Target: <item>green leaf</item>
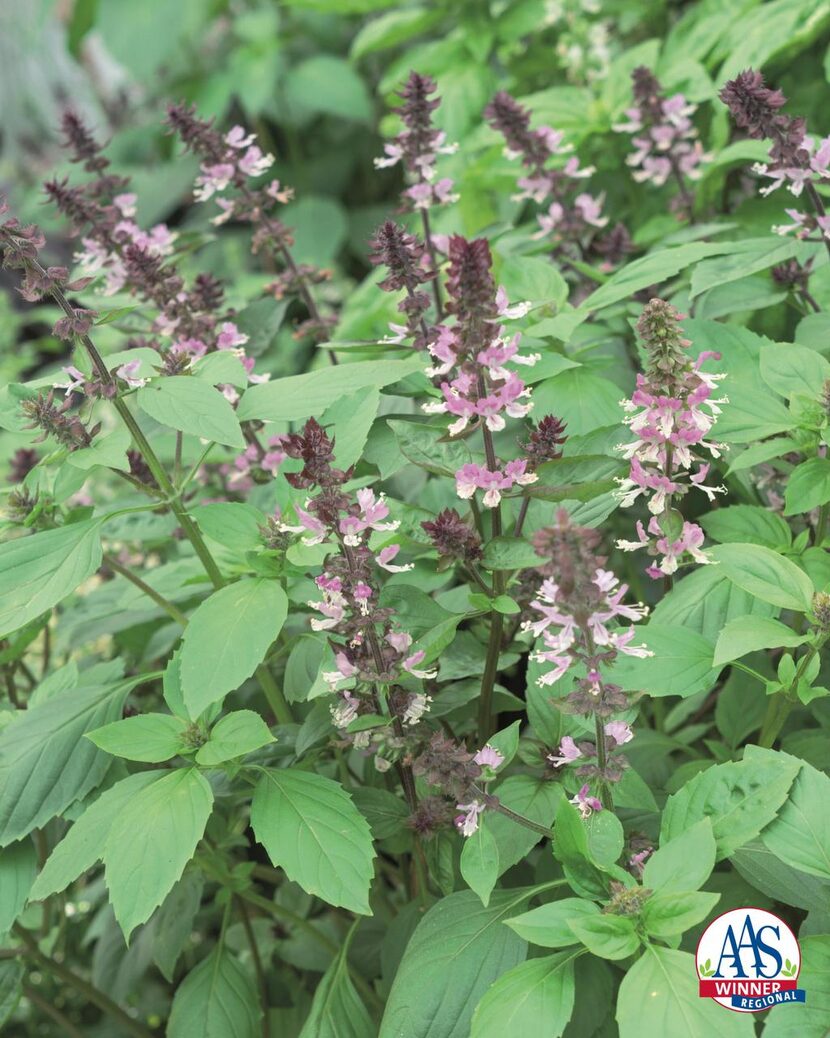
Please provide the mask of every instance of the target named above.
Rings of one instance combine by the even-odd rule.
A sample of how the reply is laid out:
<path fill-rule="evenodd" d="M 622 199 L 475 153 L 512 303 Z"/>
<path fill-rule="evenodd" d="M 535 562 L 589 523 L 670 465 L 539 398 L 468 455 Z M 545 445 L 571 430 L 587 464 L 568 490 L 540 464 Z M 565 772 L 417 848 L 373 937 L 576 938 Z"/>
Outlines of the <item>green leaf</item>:
<path fill-rule="evenodd" d="M 70 452 L 67 456 L 66 461 L 68 465 L 87 471 L 98 465 L 111 467 L 121 471 L 129 471 L 130 467 L 126 452 L 131 444 L 131 434 L 125 427 L 118 427 L 111 432 L 104 435 L 99 434 L 93 440 L 90 446 L 82 449 Z"/>
<path fill-rule="evenodd" d="M 255 789 L 251 809 L 251 824 L 258 841 L 263 844 L 273 863 L 306 890 L 332 905 L 344 907 L 360 914 L 370 915 L 368 893 L 373 873 L 373 850 L 369 826 L 339 783 L 317 774 L 295 770 L 269 769 L 263 773 Z"/>
<path fill-rule="evenodd" d="M 504 536 L 495 538 L 488 542 L 484 550 L 482 564 L 485 568 L 492 570 L 508 570 L 539 566 L 543 561 L 530 543 L 522 539 Z"/>
<path fill-rule="evenodd" d="M 717 846 L 712 829 L 712 822 L 708 817 L 704 817 L 684 832 L 663 843 L 646 861 L 642 881 L 644 887 L 665 893 L 699 889 L 708 879 L 715 865 Z"/>
<path fill-rule="evenodd" d="M 0 636 L 8 635 L 60 602 L 96 571 L 101 563 L 100 519 L 92 519 L 52 530 L 12 540 L 0 546 Z"/>
<path fill-rule="evenodd" d="M 149 918 L 180 878 L 202 836 L 213 806 L 213 793 L 206 779 L 193 768 L 182 768 L 171 772 L 137 793 L 122 809 L 112 826 L 103 851 L 106 881 L 115 916 L 127 940 L 134 929 Z"/>
<path fill-rule="evenodd" d="M 240 710 L 229 713 L 218 722 L 211 731 L 209 739 L 198 751 L 195 758 L 197 763 L 204 766 L 214 765 L 249 753 L 275 740 L 264 721 L 258 714 L 250 710 Z"/>
<path fill-rule="evenodd" d="M 776 235 L 766 237 L 749 239 L 728 243 L 732 246 L 727 255 L 705 260 L 696 265 L 691 278 L 691 296 L 695 297 L 711 288 L 741 279 L 786 261 L 804 250 L 802 244 L 794 239 L 789 239 Z"/>
<path fill-rule="evenodd" d="M 481 819 L 475 833 L 465 840 L 460 860 L 460 872 L 467 884 L 480 898 L 485 908 L 489 903 L 490 897 L 500 873 L 498 846 L 495 839 L 487 826 L 486 819 Z"/>
<path fill-rule="evenodd" d="M 288 601 L 284 591 L 276 581 L 262 578 L 247 578 L 216 591 L 195 610 L 184 633 L 180 660 L 182 685 L 185 705 L 194 717 L 240 685 L 253 674 L 279 633 L 287 615 Z"/>
<path fill-rule="evenodd" d="M 477 895 L 470 890 L 454 893 L 437 902 L 421 920 L 407 946 L 393 983 L 380 1027 L 379 1038 L 469 1038 L 471 1021 L 475 1007 L 500 976 L 525 959 L 526 943 L 502 923 L 529 898 L 529 890 L 494 891 L 489 906 L 483 907 Z"/>
<path fill-rule="evenodd" d="M 531 301 L 535 306 L 543 304 L 559 307 L 568 300 L 569 286 L 557 268 L 546 259 L 536 258 L 528 256 L 508 256 L 501 264 L 498 271 L 498 280 L 505 290 L 511 302 Z"/>
<path fill-rule="evenodd" d="M 259 1038 L 261 1031 L 261 1014 L 260 1001 L 253 979 L 226 948 L 218 944 L 210 954 L 191 971 L 176 990 L 166 1034 L 168 1038 Z"/>
<path fill-rule="evenodd" d="M 249 504 L 233 502 L 216 502 L 192 508 L 191 515 L 196 521 L 202 533 L 221 544 L 240 550 L 257 549 L 263 546 L 260 527 L 266 521 L 263 513 Z"/>
<path fill-rule="evenodd" d="M 800 771 L 777 818 L 763 830 L 761 837 L 766 848 L 790 866 L 823 879 L 830 879 L 830 819 L 827 808 L 830 799 L 830 777 L 803 761 Z M 795 758 L 787 757 L 788 762 Z"/>
<path fill-rule="evenodd" d="M 470 1038 L 504 1038 L 508 1035 L 532 1035 L 538 1033 L 542 1023 L 545 1038 L 560 1038 L 571 1018 L 574 1004 L 574 961 L 578 953 L 564 952 L 524 962 L 505 973 L 492 985 L 477 1006 L 473 1018 Z"/>
<path fill-rule="evenodd" d="M 63 891 L 84 872 L 90 869 L 101 859 L 106 841 L 113 823 L 137 794 L 164 775 L 163 771 L 154 770 L 137 773 L 121 780 L 98 797 L 73 824 L 62 840 L 56 845 L 34 883 L 29 895 L 31 901 L 41 901 L 55 893 Z"/>
<path fill-rule="evenodd" d="M 137 391 L 137 401 L 142 410 L 161 425 L 220 444 L 244 449 L 245 443 L 236 413 L 231 405 L 218 389 L 200 379 L 188 376 L 172 376 L 155 380 Z"/>
<path fill-rule="evenodd" d="M 562 863 L 566 877 L 572 889 L 581 896 L 588 899 L 607 899 L 610 877 L 591 858 L 588 848 L 588 841 L 583 822 L 577 810 L 564 796 L 560 801 L 556 814 L 553 847 L 555 857 Z"/>
<path fill-rule="evenodd" d="M 286 86 L 286 97 L 291 105 L 302 116 L 313 113 L 321 113 L 348 120 L 369 123 L 372 113 L 372 103 L 365 84 L 353 67 L 344 59 L 326 54 L 317 54 L 294 66 Z"/>
<path fill-rule="evenodd" d="M 180 719 L 166 714 L 150 713 L 122 719 L 88 733 L 86 737 L 102 750 L 114 756 L 136 761 L 156 763 L 168 760 L 189 748 L 183 739 L 186 724 Z"/>
<path fill-rule="evenodd" d="M 635 952 L 641 943 L 636 930 L 635 919 L 630 916 L 592 914 L 576 917 L 568 921 L 568 925 L 579 940 L 590 951 L 599 957 L 614 960 L 627 958 Z"/>
<path fill-rule="evenodd" d="M 750 615 L 766 617 L 776 615 L 778 611 L 777 607 L 756 598 L 731 582 L 717 565 L 701 566 L 677 583 L 674 587 L 656 606 L 650 620 L 650 625 L 669 626 L 684 625 L 687 629 L 700 634 L 714 647 L 725 623 L 739 616 Z"/>
<path fill-rule="evenodd" d="M 138 678 L 116 684 L 75 689 L 71 694 L 47 700 L 26 710 L 0 732 L 0 846 L 4 846 L 39 828 L 96 787 L 111 764 L 111 758 L 82 736 L 121 715 L 127 693 L 144 679 Z"/>
<path fill-rule="evenodd" d="M 441 19 L 441 12 L 419 6 L 400 10 L 391 11 L 366 23 L 356 34 L 351 44 L 350 55 L 356 61 L 368 54 L 378 52 L 400 44 L 426 31 Z"/>
<path fill-rule="evenodd" d="M 663 626 L 653 623 L 635 628 L 635 643 L 645 645 L 655 655 L 643 658 L 619 655 L 613 667 L 614 681 L 628 691 L 646 690 L 650 696 L 690 696 L 711 687 L 718 675 L 712 664 L 714 646 L 708 639 L 687 628 Z"/>
<path fill-rule="evenodd" d="M 823 382 L 830 377 L 830 363 L 819 353 L 807 347 L 788 343 L 772 345 L 762 348 L 760 355 L 760 369 L 762 378 L 774 391 L 788 398 L 798 394 L 817 400 L 820 396 Z"/>
<path fill-rule="evenodd" d="M 830 883 L 796 869 L 772 854 L 759 837 L 730 856 L 730 861 L 740 875 L 756 889 L 780 903 L 823 913 L 830 902 Z"/>
<path fill-rule="evenodd" d="M 620 401 L 623 394 L 615 383 L 581 367 L 568 369 L 540 383 L 534 390 L 534 410 L 540 414 L 553 413 L 567 423 L 569 436 L 588 434 L 599 427 L 618 424 L 622 416 Z"/>
<path fill-rule="evenodd" d="M 714 546 L 708 553 L 719 563 L 723 572 L 733 583 L 764 601 L 774 605 L 800 612 L 805 612 L 810 609 L 813 593 L 812 581 L 797 565 L 773 550 L 754 544 L 732 543 Z"/>
<path fill-rule="evenodd" d="M 312 415 L 320 415 L 331 405 L 345 395 L 367 386 L 381 387 L 398 381 L 423 368 L 423 361 L 419 358 L 404 360 L 365 361 L 322 368 L 312 372 L 252 386 L 243 395 L 236 412 L 239 420 L 257 419 L 276 422 L 301 420 Z"/>
<path fill-rule="evenodd" d="M 197 869 L 185 870 L 184 875 L 173 887 L 153 917 L 150 925 L 153 929 L 153 960 L 167 981 L 172 983 L 177 962 L 191 936 L 195 918 L 201 903 L 204 881 Z"/>
<path fill-rule="evenodd" d="M 694 891 L 671 891 L 673 892 L 653 894 L 646 902 L 640 917 L 649 935 L 660 939 L 681 935 L 708 916 L 720 899 L 720 894 Z"/>
<path fill-rule="evenodd" d="M 767 1017 L 763 1032 L 763 1038 L 825 1038 L 827 1031 L 827 1008 L 830 1003 L 830 935 L 806 935 L 800 938 L 802 962 L 797 984 L 808 992 L 806 1003 L 794 1012 L 791 1005 L 774 1006 Z"/>
<path fill-rule="evenodd" d="M 229 384 L 239 388 L 246 388 L 248 384 L 248 373 L 241 361 L 231 350 L 220 350 L 203 356 L 194 361 L 191 368 L 193 377 L 199 378 L 211 385 Z"/>
<path fill-rule="evenodd" d="M 11 959 L 0 961 L 0 1027 L 6 1024 L 16 1008 L 22 993 L 22 984 L 25 968 L 22 961 Z"/>
<path fill-rule="evenodd" d="M 470 450 L 463 441 L 442 441 L 443 432 L 420 423 L 397 420 L 388 420 L 387 424 L 394 434 L 401 452 L 408 460 L 429 472 L 437 475 L 454 476 L 456 470 L 471 460 Z"/>
<path fill-rule="evenodd" d="M 617 1000 L 616 1018 L 619 1028 L 619 1038 L 642 1038 L 653 1035 L 668 1038 L 753 1038 L 755 1033 L 752 1014 L 728 1012 L 712 1000 L 699 997 L 695 957 L 690 953 L 648 945 L 642 957 L 629 968 L 622 979 Z"/>
<path fill-rule="evenodd" d="M 347 957 L 353 929 L 316 987 L 312 1004 L 299 1038 L 374 1038 L 376 1031 L 371 1019 L 350 978 Z"/>
<path fill-rule="evenodd" d="M 830 501 L 830 458 L 810 458 L 796 467 L 789 476 L 785 492 L 785 515 L 794 515 L 808 512 Z"/>
<path fill-rule="evenodd" d="M 361 456 L 377 413 L 380 401 L 380 394 L 377 386 L 367 386 L 340 398 L 330 405 L 319 420 L 335 442 L 335 460 L 338 467 L 345 470 L 356 464 Z"/>
<path fill-rule="evenodd" d="M 625 265 L 580 304 L 579 313 L 590 313 L 627 298 L 641 289 L 664 283 L 685 268 L 709 256 L 733 253 L 735 249 L 735 242 L 694 242 L 659 250 Z"/>
<path fill-rule="evenodd" d="M 714 510 L 701 518 L 701 524 L 709 537 L 722 543 L 742 542 L 763 545 L 774 550 L 784 550 L 789 548 L 792 542 L 792 533 L 786 521 L 779 515 L 765 508 L 747 505 L 734 505 Z"/>
<path fill-rule="evenodd" d="M 661 841 L 668 841 L 678 836 L 704 817 L 710 818 L 718 850 L 718 859 L 726 857 L 756 836 L 774 817 L 786 799 L 799 768 L 799 762 L 782 754 L 775 754 L 773 758 L 747 759 L 715 765 L 697 774 L 676 793 L 669 797 L 664 810 L 661 829 Z"/>
<path fill-rule="evenodd" d="M 538 946 L 554 948 L 567 947 L 577 943 L 578 939 L 569 925 L 570 920 L 583 917 L 598 915 L 600 910 L 598 905 L 588 899 L 570 897 L 551 902 L 505 921 L 507 925 L 528 942 Z"/>
<path fill-rule="evenodd" d="M 513 775 L 500 782 L 495 791 L 505 806 L 539 824 L 550 827 L 563 793 L 561 786 L 555 783 L 541 781 L 531 775 Z M 502 814 L 493 813 L 486 821 L 498 847 L 500 875 L 523 859 L 543 837 Z"/>
<path fill-rule="evenodd" d="M 37 869 L 37 856 L 32 839 L 25 839 L 0 849 L 0 935 L 8 934 L 27 901 Z"/>
<path fill-rule="evenodd" d="M 760 649 L 784 646 L 792 647 L 802 644 L 809 639 L 809 635 L 800 635 L 776 619 L 748 616 L 731 620 L 723 629 L 715 647 L 713 664 L 717 667 Z"/>

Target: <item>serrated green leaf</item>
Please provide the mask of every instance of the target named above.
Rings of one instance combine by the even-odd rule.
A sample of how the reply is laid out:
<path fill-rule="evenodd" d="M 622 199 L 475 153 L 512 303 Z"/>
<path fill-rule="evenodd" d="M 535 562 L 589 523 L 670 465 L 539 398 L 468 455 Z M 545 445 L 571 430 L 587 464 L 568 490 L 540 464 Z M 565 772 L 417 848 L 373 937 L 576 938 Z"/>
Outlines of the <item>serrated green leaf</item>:
<path fill-rule="evenodd" d="M 254 981 L 229 950 L 219 945 L 193 969 L 176 990 L 167 1031 L 167 1038 L 259 1038 L 261 1031 L 261 1008 Z"/>
<path fill-rule="evenodd" d="M 256 713 L 250 710 L 241 710 L 231 712 L 221 719 L 212 729 L 208 740 L 198 751 L 195 758 L 197 763 L 203 766 L 210 766 L 247 754 L 275 740 L 262 718 Z"/>
<path fill-rule="evenodd" d="M 161 425 L 230 447 L 245 448 L 245 442 L 236 413 L 222 393 L 208 382 L 189 376 L 172 376 L 155 380 L 137 391 L 137 401 L 142 410 Z"/>
<path fill-rule="evenodd" d="M 137 794 L 164 775 L 162 770 L 140 772 L 123 779 L 100 795 L 83 813 L 53 850 L 36 879 L 30 893 L 30 900 L 35 901 L 43 900 L 53 894 L 62 891 L 84 872 L 90 869 L 101 859 L 106 841 L 114 821 Z"/>
<path fill-rule="evenodd" d="M 60 602 L 98 569 L 101 563 L 100 519 L 92 519 L 13 540 L 0 546 L 0 636 L 11 633 Z"/>
<path fill-rule="evenodd" d="M 85 736 L 106 753 L 131 760 L 152 763 L 165 761 L 189 749 L 183 738 L 185 727 L 184 721 L 171 715 L 152 713 L 124 718 L 90 732 Z"/>
<path fill-rule="evenodd" d="M 262 578 L 247 578 L 216 591 L 198 607 L 191 617 L 183 637 L 180 661 L 180 671 L 185 705 L 194 717 L 240 685 L 253 674 L 279 633 L 287 615 L 288 601 L 284 591 L 276 581 Z"/>
<path fill-rule="evenodd" d="M 206 779 L 193 768 L 182 768 L 171 772 L 137 793 L 122 809 L 112 826 L 103 851 L 106 881 L 115 916 L 127 940 L 134 929 L 148 919 L 180 878 L 187 863 L 191 859 L 202 836 L 213 806 L 213 793 Z"/>
<path fill-rule="evenodd" d="M 283 769 L 270 769 L 263 773 L 255 789 L 251 809 L 251 823 L 257 839 L 264 846 L 272 861 L 308 892 L 333 905 L 344 907 L 360 914 L 370 915 L 368 892 L 373 873 L 372 861 L 374 856 L 369 826 L 339 783 L 314 773 Z"/>

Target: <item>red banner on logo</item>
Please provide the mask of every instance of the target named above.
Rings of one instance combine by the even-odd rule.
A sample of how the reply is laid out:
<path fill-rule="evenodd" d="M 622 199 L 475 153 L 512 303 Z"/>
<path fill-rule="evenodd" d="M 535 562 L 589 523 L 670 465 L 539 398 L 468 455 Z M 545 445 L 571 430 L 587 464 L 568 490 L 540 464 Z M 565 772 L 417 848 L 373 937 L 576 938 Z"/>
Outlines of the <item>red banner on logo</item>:
<path fill-rule="evenodd" d="M 797 986 L 797 980 L 793 979 L 755 980 L 699 979 L 699 997 L 730 997 L 734 995 L 739 995 L 756 998 L 775 993 L 776 991 L 795 990 Z"/>

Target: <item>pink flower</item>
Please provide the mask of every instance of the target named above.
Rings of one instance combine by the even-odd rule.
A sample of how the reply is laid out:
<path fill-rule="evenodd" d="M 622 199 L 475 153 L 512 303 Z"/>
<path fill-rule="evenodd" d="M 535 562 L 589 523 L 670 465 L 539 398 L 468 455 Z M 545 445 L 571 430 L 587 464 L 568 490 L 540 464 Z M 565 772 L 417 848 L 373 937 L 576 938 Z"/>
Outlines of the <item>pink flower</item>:
<path fill-rule="evenodd" d="M 584 784 L 579 791 L 569 802 L 578 807 L 580 814 L 583 819 L 587 819 L 593 812 L 602 810 L 602 804 L 599 799 L 591 795 L 588 784 Z"/>
<path fill-rule="evenodd" d="M 121 365 L 115 372 L 116 376 L 125 382 L 131 388 L 140 388 L 147 384 L 149 380 L 145 378 L 138 377 L 138 371 L 140 370 L 141 364 L 139 360 L 135 360 Z"/>
<path fill-rule="evenodd" d="M 633 732 L 628 724 L 619 720 L 608 722 L 604 725 L 604 733 L 608 736 L 613 739 L 617 746 L 622 745 L 632 740 L 634 736 Z"/>
<path fill-rule="evenodd" d="M 62 372 L 69 376 L 69 382 L 59 382 L 53 383 L 53 388 L 60 388 L 65 389 L 67 395 L 73 392 L 81 392 L 87 379 L 85 375 L 75 367 L 70 365 L 61 368 Z"/>
<path fill-rule="evenodd" d="M 468 837 L 474 834 L 477 830 L 479 826 L 479 816 L 485 809 L 485 804 L 478 800 L 474 800 L 468 804 L 458 804 L 457 809 L 463 813 L 455 818 L 455 825 L 463 836 Z"/>
<path fill-rule="evenodd" d="M 428 670 L 417 669 L 417 665 L 421 663 L 424 659 L 426 654 L 424 650 L 419 650 L 403 660 L 401 667 L 414 677 L 425 680 L 435 678 L 438 674 L 436 667 Z"/>
<path fill-rule="evenodd" d="M 487 744 L 474 755 L 473 762 L 482 767 L 498 768 L 504 761 L 504 756 L 491 745 Z"/>
<path fill-rule="evenodd" d="M 428 710 L 433 698 L 420 692 L 411 697 L 402 717 L 403 724 L 409 726 L 417 724 Z"/>
<path fill-rule="evenodd" d="M 240 171 L 251 177 L 256 177 L 268 170 L 273 163 L 274 159 L 272 155 L 268 154 L 264 154 L 258 146 L 252 145 L 245 153 L 243 157 L 239 160 L 238 165 Z"/>
<path fill-rule="evenodd" d="M 551 754 L 547 755 L 547 760 L 557 767 L 572 763 L 583 755 L 579 748 L 571 736 L 564 736 L 560 742 L 558 750 L 558 756 Z"/>
<path fill-rule="evenodd" d="M 227 145 L 234 149 L 248 148 L 256 139 L 254 134 L 247 134 L 244 128 L 239 125 L 235 125 L 225 136 L 224 140 Z"/>
<path fill-rule="evenodd" d="M 238 327 L 233 322 L 223 322 L 220 328 L 220 333 L 217 338 L 217 349 L 222 350 L 226 350 L 233 349 L 244 346 L 249 340 L 249 336 L 239 331 Z"/>
<path fill-rule="evenodd" d="M 397 556 L 400 550 L 400 545 L 394 544 L 386 547 L 381 550 L 376 557 L 377 564 L 389 572 L 402 572 L 410 570 L 414 567 L 414 563 L 402 565 L 395 565 L 391 564 L 391 560 Z"/>

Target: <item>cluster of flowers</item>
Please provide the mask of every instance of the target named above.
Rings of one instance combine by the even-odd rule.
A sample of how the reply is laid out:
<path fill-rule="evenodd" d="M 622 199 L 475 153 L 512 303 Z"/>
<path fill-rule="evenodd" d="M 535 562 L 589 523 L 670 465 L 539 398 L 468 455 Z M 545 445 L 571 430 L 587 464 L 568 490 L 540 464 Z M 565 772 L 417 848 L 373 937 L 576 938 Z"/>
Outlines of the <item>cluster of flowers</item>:
<path fill-rule="evenodd" d="M 310 337 L 319 343 L 326 340 L 335 321 L 334 316 L 321 314 L 309 287 L 329 280 L 331 272 L 306 264 L 297 264 L 290 251 L 294 241 L 291 230 L 274 214 L 274 206 L 291 201 L 294 192 L 273 179 L 263 186 L 254 187 L 251 181 L 263 175 L 273 164 L 273 156 L 264 153 L 255 142 L 255 136 L 237 125 L 223 136 L 210 121 L 198 118 L 194 108 L 179 104 L 168 106 L 167 123 L 188 149 L 201 159 L 200 173 L 196 180 L 194 197 L 200 202 L 214 199 L 222 212 L 211 222 L 221 224 L 232 219 L 250 225 L 252 229 L 252 250 L 254 254 L 266 252 L 275 263 L 280 263 L 283 269 L 267 289 L 278 300 L 290 295 L 300 297 L 309 315 L 295 330 L 295 338 Z"/>
<path fill-rule="evenodd" d="M 401 118 L 404 128 L 393 141 L 384 145 L 384 156 L 374 159 L 375 168 L 388 168 L 400 163 L 413 177 L 415 182 L 403 191 L 404 203 L 411 209 L 427 211 L 434 206 L 452 203 L 457 200 L 452 179 L 445 177 L 436 179 L 436 162 L 438 156 L 454 153 L 459 145 L 446 143 L 446 134 L 432 126 L 432 113 L 439 107 L 440 99 L 435 97 L 436 83 L 429 77 L 412 71 L 399 93 L 402 104 L 394 110 Z"/>
<path fill-rule="evenodd" d="M 659 81 L 648 68 L 641 66 L 632 72 L 634 106 L 625 112 L 628 121 L 614 126 L 615 131 L 636 134 L 632 140 L 636 150 L 628 157 L 627 164 L 634 168 L 633 178 L 638 182 L 649 182 L 661 187 L 672 175 L 680 186 L 682 204 L 689 208 L 692 200 L 684 180 L 697 180 L 701 174 L 701 165 L 712 157 L 704 153 L 691 118 L 698 106 L 688 102 L 682 92 L 666 97 Z"/>
<path fill-rule="evenodd" d="M 310 418 L 301 433 L 285 435 L 281 440 L 281 451 L 285 456 L 303 461 L 302 471 L 285 475 L 289 483 L 297 489 L 317 488 L 317 494 L 307 500 L 304 508 L 295 505 L 297 525 L 280 522 L 279 529 L 286 533 L 302 534 L 305 545 L 331 544 L 323 573 L 315 579 L 322 598 L 308 603 L 319 615 L 311 618 L 311 629 L 339 636 L 343 642 L 333 643 L 336 668 L 324 676 L 339 699 L 331 710 L 335 726 L 344 730 L 361 712 L 380 712 L 378 685 L 390 686 L 389 707 L 398 738 L 405 726 L 414 725 L 427 710 L 431 699 L 423 693 L 410 693 L 396 686 L 403 674 L 423 680 L 434 677 L 437 671 L 418 668 L 426 656 L 423 650 L 412 652 L 412 635 L 395 628 L 391 611 L 380 606 L 376 569 L 399 573 L 412 567 L 393 563 L 401 547 L 393 543 L 376 552 L 368 545 L 373 531 L 391 533 L 400 523 L 389 520 L 389 509 L 382 495 L 378 498 L 370 488 L 359 489 L 353 498 L 342 489 L 351 475 L 334 467 L 334 442 L 314 418 Z M 358 746 L 369 745 L 370 732 L 362 732 L 350 738 Z M 360 698 L 355 690 L 358 684 L 368 688 L 369 694 Z"/>
<path fill-rule="evenodd" d="M 165 261 L 172 251 L 174 236 L 162 224 L 145 233 L 134 222 L 136 195 L 127 192 L 128 180 L 109 172 L 110 163 L 88 128 L 74 112 L 65 112 L 62 123 L 65 143 L 72 161 L 81 164 L 90 177 L 84 184 L 70 186 L 67 180 L 47 182 L 45 191 L 61 212 L 69 218 L 85 249 L 75 256 L 87 275 L 105 274 L 104 293 L 126 289 L 159 311 L 152 327 L 153 337 L 130 339 L 131 345 L 150 346 L 160 353 L 160 370 L 165 374 L 179 374 L 187 370 L 193 361 L 215 350 L 234 350 L 253 383 L 267 380 L 268 376 L 254 374 L 254 359 L 245 355 L 244 346 L 249 339 L 227 313 L 222 314 L 223 287 L 211 274 L 199 274 L 188 288 L 174 264 Z M 118 374 L 133 387 L 137 384 L 133 369 Z M 239 396 L 234 386 L 223 386 L 224 393 L 233 403 Z"/>
<path fill-rule="evenodd" d="M 624 604 L 628 588 L 604 567 L 605 559 L 595 553 L 599 542 L 598 532 L 572 524 L 565 509 L 558 512 L 555 525 L 540 531 L 533 540 L 537 551 L 552 560 L 546 571 L 556 573 L 543 581 L 531 606 L 538 618 L 524 622 L 522 629 L 543 640 L 543 647 L 530 655 L 533 661 L 553 665 L 537 679 L 541 688 L 555 683 L 573 668 L 580 670 L 574 689 L 567 697 L 555 701 L 561 708 L 596 718 L 597 737 L 603 745 L 564 736 L 556 753 L 547 757 L 554 768 L 584 760 L 575 773 L 580 777 L 591 778 L 607 783 L 619 780 L 626 762 L 615 751 L 634 737 L 625 721 L 608 719 L 629 705 L 622 689 L 602 676 L 620 653 L 642 658 L 652 654 L 644 646 L 633 644 L 636 628 L 612 626 L 619 617 L 633 623 L 647 616 L 646 606 Z M 603 806 L 586 782 L 573 799 L 584 817 Z"/>
<path fill-rule="evenodd" d="M 830 178 L 830 137 L 819 140 L 807 135 L 805 119 L 787 116 L 779 110 L 788 102 L 782 92 L 766 87 L 763 76 L 753 69 L 747 69 L 725 85 L 718 96 L 728 107 L 737 125 L 753 139 L 772 141 L 768 163 L 756 164 L 754 170 L 772 182 L 760 192 L 765 195 L 785 185 L 796 198 L 806 193 L 814 210 L 809 214 L 790 207 L 785 210 L 793 223 L 772 228 L 776 233 L 787 234 L 793 232 L 802 239 L 818 229 L 820 237 L 830 240 L 830 219 L 817 189 L 818 184 L 826 186 Z"/>
<path fill-rule="evenodd" d="M 503 90 L 496 94 L 486 108 L 484 114 L 491 127 L 503 135 L 506 143 L 505 153 L 510 159 L 520 158 L 528 173 L 517 181 L 521 192 L 513 197 L 517 200 L 529 199 L 547 208 L 537 217 L 541 229 L 535 237 L 551 239 L 555 253 L 560 252 L 566 257 L 584 260 L 592 250 L 608 269 L 630 250 L 630 240 L 622 224 L 606 234 L 599 237 L 598 232 L 608 225 L 608 218 L 602 215 L 603 196 L 594 196 L 579 185 L 594 172 L 594 167 L 580 167 L 577 156 L 566 157 L 564 164 L 549 166 L 551 159 L 560 160 L 572 151 L 572 146 L 564 144 L 564 133 L 546 126 L 530 130 L 531 112 Z"/>
<path fill-rule="evenodd" d="M 524 418 L 530 410 L 530 391 L 515 371 L 506 367 L 507 363 L 533 365 L 539 355 L 524 356 L 518 352 L 519 334 L 507 338 L 501 321 L 525 314 L 526 306 L 509 307 L 504 293 L 496 290 L 491 271 L 492 258 L 486 239 L 467 240 L 457 235 L 450 238 L 448 244 L 447 311 L 456 318 L 452 325 L 442 324 L 436 327 L 427 348 L 435 363 L 426 370 L 432 378 L 440 378 L 441 399 L 423 404 L 424 412 L 453 415 L 456 419 L 449 427 L 449 434 L 459 436 L 472 421 L 487 431 L 485 445 L 489 440 L 489 433 L 505 428 L 505 417 Z M 485 464 L 467 463 L 456 472 L 456 489 L 461 498 L 470 499 L 478 488 L 484 491 L 483 503 L 487 507 L 497 507 L 504 491 L 536 481 L 538 477 L 526 459 L 511 461 L 501 467 L 489 450 Z"/>
<path fill-rule="evenodd" d="M 602 15 L 602 0 L 545 0 L 545 24 L 555 26 L 557 31 L 555 52 L 570 81 L 577 83 L 594 82 L 607 76 L 611 58 L 610 44 L 612 24 L 607 18 L 596 20 L 590 16 Z"/>
<path fill-rule="evenodd" d="M 494 747 L 488 744 L 474 753 L 437 731 L 413 763 L 413 774 L 423 776 L 428 785 L 438 788 L 449 801 L 441 797 L 424 798 L 410 823 L 414 829 L 427 837 L 436 829 L 435 821 L 453 802 L 458 813 L 454 818 L 455 827 L 465 838 L 473 835 L 479 828 L 481 815 L 487 808 L 497 806 L 498 800 L 487 792 L 487 784 L 496 777 L 496 771 L 504 761 L 504 756 Z"/>
<path fill-rule="evenodd" d="M 659 565 L 651 565 L 647 571 L 653 579 L 674 573 L 686 554 L 702 564 L 709 561 L 702 549 L 704 535 L 699 525 L 684 520 L 673 508 L 673 502 L 694 487 L 704 492 L 710 501 L 726 488 L 704 484 L 711 465 L 699 461 L 700 450 L 718 458 L 724 446 L 707 439 L 726 398 L 712 399 L 712 393 L 722 376 L 701 371 L 702 364 L 709 358 L 719 359 L 719 354 L 705 350 L 693 362 L 685 350 L 692 343 L 681 336 L 681 315 L 667 302 L 654 298 L 644 308 L 637 326 L 649 360 L 645 373 L 637 375 L 637 386 L 632 398 L 622 403 L 629 416 L 624 421 L 638 438 L 617 448 L 631 461 L 628 477 L 618 480 L 621 505 L 629 508 L 641 494 L 647 499 L 651 517 L 647 527 L 637 521 L 637 541 L 618 541 L 618 548 L 628 551 L 645 547 L 649 555 L 660 558 Z"/>

